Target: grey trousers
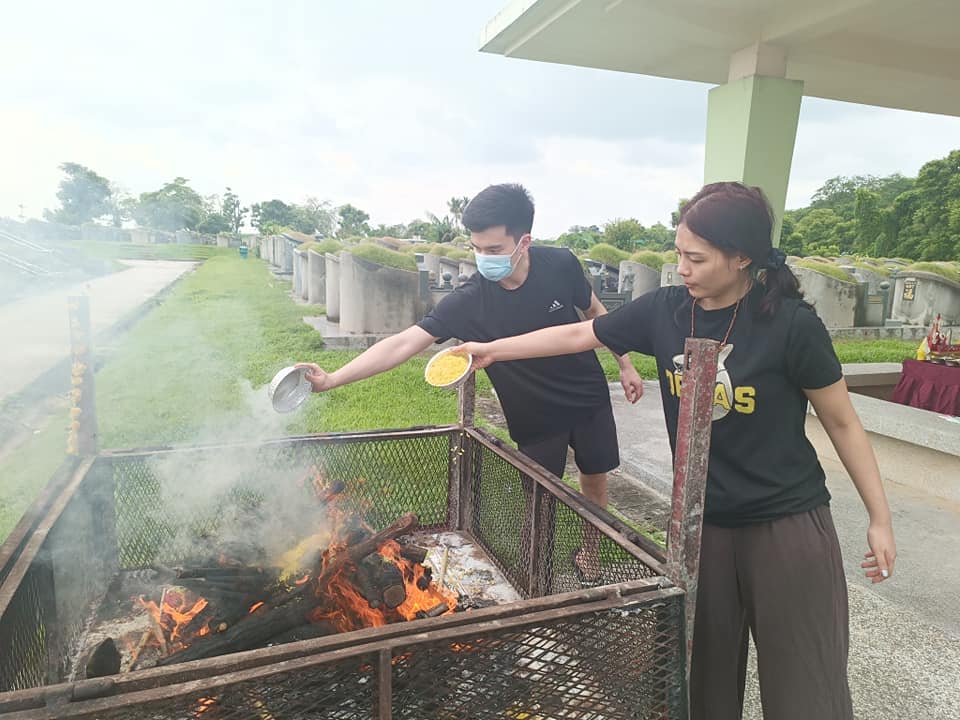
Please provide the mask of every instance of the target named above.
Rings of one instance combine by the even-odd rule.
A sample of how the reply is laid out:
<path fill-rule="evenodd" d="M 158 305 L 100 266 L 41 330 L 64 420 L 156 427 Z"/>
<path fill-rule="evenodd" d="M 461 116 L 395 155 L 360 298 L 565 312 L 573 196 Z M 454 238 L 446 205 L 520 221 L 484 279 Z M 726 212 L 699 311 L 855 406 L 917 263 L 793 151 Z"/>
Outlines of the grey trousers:
<path fill-rule="evenodd" d="M 849 638 L 847 589 L 838 541 L 828 505 L 766 523 L 731 529 L 704 524 L 702 543 L 690 686 L 691 720 L 740 720 L 742 712 L 749 631 L 753 636 L 757 651 L 760 689 L 764 720 L 853 720 L 847 672 Z"/>

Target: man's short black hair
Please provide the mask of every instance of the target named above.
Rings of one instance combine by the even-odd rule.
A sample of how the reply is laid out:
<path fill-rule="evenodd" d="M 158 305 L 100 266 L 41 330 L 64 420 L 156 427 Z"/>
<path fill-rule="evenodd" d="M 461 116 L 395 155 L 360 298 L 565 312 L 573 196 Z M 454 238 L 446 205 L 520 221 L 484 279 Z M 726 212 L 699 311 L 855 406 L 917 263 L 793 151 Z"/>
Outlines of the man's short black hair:
<path fill-rule="evenodd" d="M 521 184 L 508 183 L 488 186 L 469 202 L 462 215 L 462 221 L 465 228 L 472 232 L 482 232 L 494 227 L 505 226 L 507 234 L 519 242 L 520 237 L 531 232 L 534 215 L 534 203 L 530 194 Z"/>

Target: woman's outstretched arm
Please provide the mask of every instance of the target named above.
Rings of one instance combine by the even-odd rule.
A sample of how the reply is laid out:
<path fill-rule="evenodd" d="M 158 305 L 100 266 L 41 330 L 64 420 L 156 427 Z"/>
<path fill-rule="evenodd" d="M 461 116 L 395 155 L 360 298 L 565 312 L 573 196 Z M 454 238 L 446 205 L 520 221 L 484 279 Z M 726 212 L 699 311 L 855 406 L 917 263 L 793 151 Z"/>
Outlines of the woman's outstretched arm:
<path fill-rule="evenodd" d="M 513 360 L 571 354 L 581 352 L 602 346 L 593 331 L 593 320 L 568 324 L 547 328 L 522 335 L 497 340 L 487 343 L 469 342 L 456 347 L 459 353 L 470 353 L 473 357 L 473 367 L 477 369 L 486 367 L 497 361 Z"/>

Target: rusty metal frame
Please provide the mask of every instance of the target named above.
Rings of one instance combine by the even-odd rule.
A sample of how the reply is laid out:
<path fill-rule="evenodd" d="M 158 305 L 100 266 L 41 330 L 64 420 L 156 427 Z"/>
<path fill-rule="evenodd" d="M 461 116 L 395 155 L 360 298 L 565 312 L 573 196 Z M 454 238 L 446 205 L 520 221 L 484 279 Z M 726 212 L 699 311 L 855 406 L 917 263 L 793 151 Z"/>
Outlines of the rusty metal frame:
<path fill-rule="evenodd" d="M 708 468 L 719 345 L 715 340 L 687 338 L 685 345 L 683 379 L 678 420 L 671 513 L 668 531 L 667 565 L 669 573 L 686 592 L 686 630 L 687 672 L 689 677 L 692 655 L 704 503 Z"/>
<path fill-rule="evenodd" d="M 709 434 L 718 345 L 713 341 L 688 340 L 675 463 L 674 491 L 667 552 L 573 490 L 535 462 L 474 425 L 474 376 L 460 388 L 458 424 L 390 430 L 300 435 L 256 443 L 261 446 L 296 446 L 304 443 L 345 444 L 396 439 L 450 436 L 451 458 L 448 499 L 448 526 L 472 537 L 472 471 L 468 449 L 473 443 L 509 462 L 532 481 L 533 493 L 525 511 L 532 527 L 542 529 L 544 517 L 558 500 L 656 574 L 651 578 L 549 596 L 550 579 L 537 569 L 536 558 L 546 539 L 537 532 L 531 534 L 525 588 L 534 597 L 501 606 L 418 622 L 416 627 L 393 626 L 366 629 L 335 636 L 149 670 L 127 676 L 52 685 L 0 694 L 0 714 L 11 712 L 14 719 L 62 717 L 63 702 L 70 702 L 71 713 L 92 715 L 105 709 L 181 695 L 188 688 L 206 689 L 373 653 L 377 658 L 379 718 L 390 718 L 390 677 L 394 649 L 454 638 L 467 626 L 472 635 L 490 629 L 531 626 L 539 622 L 623 606 L 626 599 L 674 598 L 686 591 L 686 674 L 692 645 L 703 499 L 709 451 Z M 52 482 L 0 549 L 0 615 L 6 610 L 20 581 L 42 551 L 42 543 L 97 459 L 105 461 L 251 446 L 248 442 L 101 451 L 96 457 L 74 458 L 59 483 Z"/>
<path fill-rule="evenodd" d="M 11 720 L 33 720 L 69 717 L 95 717 L 96 713 L 192 693 L 208 693 L 218 688 L 246 680 L 268 678 L 272 675 L 372 654 L 378 654 L 378 680 L 379 718 L 390 718 L 390 688 L 393 651 L 440 641 L 461 639 L 466 631 L 472 636 L 496 631 L 534 627 L 545 622 L 677 597 L 683 593 L 662 576 L 520 601 L 459 614 L 418 621 L 418 628 L 403 624 L 366 629 L 278 646 L 139 671 L 131 674 L 52 685 L 0 694 L 0 713 Z"/>
<path fill-rule="evenodd" d="M 467 428 L 465 433 L 478 443 L 518 468 L 534 482 L 536 489 L 533 495 L 547 493 L 561 500 L 578 515 L 597 527 L 601 533 L 624 547 L 633 557 L 664 575 L 668 575 L 665 554 L 657 544 L 641 535 L 564 483 L 546 469 L 515 449 L 506 445 L 497 438 L 479 428 Z M 531 502 L 528 511 L 532 522 L 535 517 L 536 507 L 542 500 Z"/>

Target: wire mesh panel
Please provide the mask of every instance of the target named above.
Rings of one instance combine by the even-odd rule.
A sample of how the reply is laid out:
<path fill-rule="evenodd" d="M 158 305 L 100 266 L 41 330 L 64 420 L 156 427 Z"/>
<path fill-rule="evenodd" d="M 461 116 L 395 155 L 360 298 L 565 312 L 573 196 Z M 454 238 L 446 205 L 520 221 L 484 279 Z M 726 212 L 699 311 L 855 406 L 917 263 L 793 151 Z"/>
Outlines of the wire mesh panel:
<path fill-rule="evenodd" d="M 664 570 L 643 562 L 627 550 L 623 540 L 616 541 L 598 531 L 591 521 L 583 519 L 571 505 L 527 474 L 507 458 L 478 441 L 474 441 L 469 445 L 471 458 L 469 491 L 472 521 L 468 528 L 515 587 L 527 597 L 551 594 L 578 589 L 585 584 L 602 585 L 661 575 Z"/>
<path fill-rule="evenodd" d="M 482 548 L 525 602 L 504 602 L 495 609 L 511 622 L 482 625 L 485 610 L 419 620 L 383 633 L 370 627 L 359 640 L 340 634 L 332 646 L 300 644 L 279 662 L 263 647 L 236 672 L 231 655 L 209 660 L 202 678 L 186 684 L 173 665 L 140 687 L 135 673 L 120 677 L 134 689 L 109 698 L 72 703 L 56 717 L 250 719 L 255 718 L 371 718 L 387 702 L 395 718 L 573 718 L 584 720 L 681 717 L 685 700 L 682 593 L 663 589 L 662 566 L 634 548 L 602 518 L 584 510 L 570 493 L 514 459 L 453 428 L 295 438 L 252 445 L 109 454 L 97 461 L 63 510 L 19 584 L 0 586 L 0 594 L 14 592 L 0 624 L 0 642 L 13 652 L 0 655 L 0 691 L 32 688 L 66 679 L 83 618 L 114 573 L 155 564 L 172 565 L 206 548 L 255 547 L 251 535 L 286 551 L 317 523 L 317 486 L 345 485 L 337 504 L 379 530 L 412 510 L 425 528 L 460 531 Z M 596 542 L 597 582 L 614 587 L 588 589 L 572 562 L 578 551 Z M 629 583 L 654 576 L 660 579 L 642 583 L 644 598 Z M 39 690 L 31 701 L 39 713 L 45 697 Z M 549 605 L 556 614 L 535 615 Z"/>
<path fill-rule="evenodd" d="M 592 584 L 606 585 L 659 575 L 657 571 L 634 557 L 620 544 L 600 533 L 588 522 L 583 520 L 570 506 L 551 497 L 548 501 L 552 510 L 550 514 L 551 526 L 549 553 L 545 552 L 541 562 L 552 564 L 548 582 L 543 587 L 543 594 L 552 594 L 574 590 L 581 587 L 587 573 L 593 576 L 586 579 Z M 581 551 L 589 543 L 596 548 L 596 560 L 590 559 L 585 562 Z M 574 565 L 574 558 L 579 556 L 580 565 L 589 565 L 578 572 Z"/>
<path fill-rule="evenodd" d="M 131 702 L 121 699 L 122 705 L 109 709 L 109 702 L 90 703 L 87 707 L 64 708 L 62 717 L 116 720 L 370 720 L 376 716 L 377 687 L 375 658 L 359 654 L 338 662 L 311 663 L 304 667 L 284 672 L 269 670 L 258 673 L 247 673 L 244 680 L 213 679 L 206 688 L 172 686 L 164 699 L 158 699 L 154 693 L 140 693 L 147 698 Z"/>
<path fill-rule="evenodd" d="M 683 693 L 684 657 L 677 641 L 681 620 L 682 602 L 659 600 L 559 619 L 526 628 L 489 633 L 429 644 L 397 655 L 394 660 L 393 713 L 394 719 L 419 720 L 426 717 L 441 720 L 504 718 L 600 720 L 681 718 L 685 700 Z"/>
<path fill-rule="evenodd" d="M 381 438 L 366 436 L 363 440 L 327 438 L 219 448 L 207 448 L 113 457 L 109 459 L 116 488 L 116 532 L 120 567 L 127 570 L 157 563 L 177 563 L 207 542 L 220 546 L 234 535 L 239 543 L 252 528 L 268 536 L 279 546 L 291 547 L 304 537 L 316 515 L 314 477 L 327 486 L 339 481 L 345 486 L 339 506 L 359 516 L 377 530 L 387 526 L 405 512 L 416 512 L 423 527 L 441 527 L 447 520 L 449 432 Z"/>
<path fill-rule="evenodd" d="M 49 533 L 44 547 L 52 569 L 52 598 L 55 605 L 56 625 L 43 627 L 51 651 L 53 680 L 68 677 L 72 670 L 80 638 L 85 631 L 92 610 L 102 599 L 117 568 L 114 536 L 113 489 L 106 476 L 94 465 Z"/>
<path fill-rule="evenodd" d="M 13 592 L 6 610 L 0 618 L 0 693 L 43 685 L 48 679 L 48 663 L 46 630 L 52 613 L 49 603 L 52 592 L 49 566 L 36 561 L 29 569 Z"/>
<path fill-rule="evenodd" d="M 533 498 L 533 481 L 507 460 L 476 442 L 467 445 L 470 454 L 469 479 L 465 492 L 469 495 L 467 499 L 472 515 L 468 529 L 484 548 L 506 577 L 525 597 L 531 594 L 528 582 L 532 526 L 530 504 Z"/>

